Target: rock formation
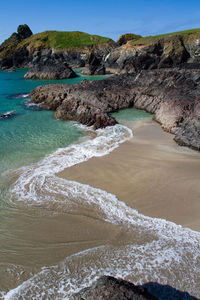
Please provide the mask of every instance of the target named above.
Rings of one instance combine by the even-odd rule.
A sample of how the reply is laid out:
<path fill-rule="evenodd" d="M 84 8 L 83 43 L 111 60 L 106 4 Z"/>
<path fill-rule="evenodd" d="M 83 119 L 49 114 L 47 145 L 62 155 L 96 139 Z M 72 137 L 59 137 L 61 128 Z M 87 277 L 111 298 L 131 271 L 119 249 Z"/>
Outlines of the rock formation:
<path fill-rule="evenodd" d="M 93 52 L 90 54 L 89 61 L 89 66 L 81 72 L 83 73 L 81 74 L 88 75 L 104 75 L 105 73 L 105 67 L 102 63 L 102 57 L 98 58 Z"/>
<path fill-rule="evenodd" d="M 125 44 L 129 41 L 131 41 L 129 40 L 135 41 L 143 37 L 141 35 L 137 35 L 130 33 L 127 34 L 124 34 L 120 36 L 116 43 L 117 46 L 121 46 Z"/>
<path fill-rule="evenodd" d="M 76 31 L 70 32 L 47 31 L 33 35 L 31 31 L 27 25 L 20 25 L 18 28 L 18 33 L 13 33 L 11 37 L 0 46 L 0 69 L 5 69 L 13 67 L 19 68 L 28 67 L 32 67 L 41 62 L 45 57 L 49 59 L 50 56 L 59 55 L 62 59 L 62 63 L 66 63 L 71 67 L 82 67 L 89 63 L 88 62 L 91 52 L 98 56 L 102 60 L 115 46 L 115 42 L 108 38 Z"/>
<path fill-rule="evenodd" d="M 97 280 L 93 283 L 91 287 L 84 288 L 84 289 L 70 297 L 70 300 L 92 300 L 96 299 L 109 300 L 157 300 L 166 300 L 168 299 L 179 300 L 183 299 L 188 300 L 197 300 L 197 298 L 191 296 L 186 292 L 179 291 L 169 286 L 165 285 L 165 286 L 155 283 L 147 283 L 143 285 L 135 285 L 127 281 L 109 276 L 102 276 Z"/>
<path fill-rule="evenodd" d="M 39 87 L 31 92 L 31 101 L 39 104 L 46 109 L 56 110 L 55 117 L 60 119 L 69 120 L 75 120 L 88 125 L 93 125 L 97 128 L 115 124 L 115 120 L 109 116 L 109 113 L 124 108 L 133 107 L 155 114 L 155 119 L 162 125 L 163 129 L 175 134 L 175 139 L 179 144 L 188 146 L 199 151 L 200 149 L 200 70 L 164 69 L 160 70 L 144 70 L 138 73 L 118 75 L 99 81 L 86 81 L 73 85 L 51 85 Z"/>
<path fill-rule="evenodd" d="M 60 79 L 64 79 L 73 78 L 77 76 L 75 72 L 68 66 L 66 62 L 63 62 L 62 57 L 63 56 L 56 55 L 52 55 L 54 56 L 47 57 L 46 56 L 44 60 L 40 60 L 40 62 L 35 64 L 24 76 L 24 78 L 29 79 L 56 79 L 54 80 Z"/>
<path fill-rule="evenodd" d="M 178 67 L 189 68 L 200 68 L 200 32 L 197 34 L 181 34 L 165 36 L 156 38 L 156 37 L 143 38 L 129 41 L 125 44 L 112 50 L 108 55 L 105 60 L 105 64 L 106 68 L 118 73 L 132 72 L 136 72 L 145 69 L 154 69 Z"/>
<path fill-rule="evenodd" d="M 0 120 L 3 119 L 9 119 L 17 115 L 15 114 L 17 113 L 10 111 L 12 112 L 8 112 L 1 114 L 0 115 Z"/>
<path fill-rule="evenodd" d="M 17 33 L 13 33 L 11 36 L 0 45 L 0 69 L 8 69 L 14 67 L 13 60 L 13 56 L 15 52 L 18 45 L 25 39 L 31 36 L 32 35 L 32 31 L 30 29 L 28 25 L 24 24 L 25 25 L 19 25 L 17 29 Z"/>

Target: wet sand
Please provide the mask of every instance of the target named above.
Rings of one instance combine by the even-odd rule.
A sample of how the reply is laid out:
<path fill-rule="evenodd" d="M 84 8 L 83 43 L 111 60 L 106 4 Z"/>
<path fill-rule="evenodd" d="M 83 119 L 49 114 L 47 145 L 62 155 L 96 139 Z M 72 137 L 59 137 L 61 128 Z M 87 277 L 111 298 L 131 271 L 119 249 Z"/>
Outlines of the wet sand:
<path fill-rule="evenodd" d="M 124 143 L 110 154 L 103 157 L 93 158 L 88 161 L 67 169 L 57 175 L 64 178 L 93 186 L 114 194 L 122 201 L 147 216 L 166 219 L 194 230 L 200 231 L 200 154 L 187 148 L 178 146 L 173 140 L 173 135 L 164 132 L 158 124 L 149 120 L 141 122 L 128 122 L 126 125 L 133 129 L 134 137 L 129 141 Z"/>

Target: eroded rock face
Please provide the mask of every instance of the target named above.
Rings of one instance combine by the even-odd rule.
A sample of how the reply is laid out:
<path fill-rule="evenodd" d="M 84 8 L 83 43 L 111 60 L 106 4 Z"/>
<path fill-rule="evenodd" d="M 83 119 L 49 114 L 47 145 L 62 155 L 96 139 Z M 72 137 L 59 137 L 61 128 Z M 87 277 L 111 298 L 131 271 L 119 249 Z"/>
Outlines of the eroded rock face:
<path fill-rule="evenodd" d="M 87 125 L 92 125 L 96 128 L 104 127 L 109 125 L 113 125 L 117 122 L 109 116 L 109 113 L 120 109 L 132 107 L 145 110 L 148 112 L 155 114 L 155 119 L 162 125 L 163 129 L 175 134 L 175 139 L 178 143 L 200 150 L 200 133 L 199 129 L 200 121 L 200 70 L 160 69 L 162 70 L 146 70 L 136 73 L 120 75 L 116 75 L 100 81 L 86 81 L 73 85 L 51 85 L 39 87 L 31 92 L 31 101 L 39 104 L 46 109 L 56 110 L 55 117 L 66 120 L 75 120 Z"/>
<path fill-rule="evenodd" d="M 54 79 L 56 80 L 61 79 L 65 79 L 77 77 L 76 73 L 66 64 L 68 63 L 63 62 L 58 59 L 53 58 L 55 59 L 49 58 L 51 59 L 46 58 L 46 60 L 37 64 L 27 72 L 24 76 L 24 78 L 29 79 Z"/>
<path fill-rule="evenodd" d="M 185 68 L 184 64 L 188 63 L 193 64 L 200 62 L 200 49 L 199 45 L 196 40 L 185 41 L 181 35 L 173 35 L 175 36 L 153 40 L 148 43 L 141 44 L 139 39 L 137 45 L 137 39 L 134 45 L 131 41 L 126 44 L 111 51 L 109 55 L 105 59 L 105 65 L 106 67 L 119 73 L 130 72 L 136 72 L 141 70 L 166 68 L 170 68 L 179 66 L 183 66 Z"/>
<path fill-rule="evenodd" d="M 91 53 L 89 59 L 89 65 L 86 69 L 82 71 L 82 74 L 87 75 L 104 75 L 105 73 L 105 67 L 102 62 L 102 57 L 98 57 L 93 53 Z"/>

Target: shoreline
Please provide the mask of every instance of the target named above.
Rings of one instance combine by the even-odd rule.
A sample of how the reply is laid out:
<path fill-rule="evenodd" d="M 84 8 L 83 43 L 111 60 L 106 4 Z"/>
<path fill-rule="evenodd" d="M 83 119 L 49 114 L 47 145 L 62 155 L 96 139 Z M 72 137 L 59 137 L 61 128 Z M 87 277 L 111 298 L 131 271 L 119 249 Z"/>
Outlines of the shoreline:
<path fill-rule="evenodd" d="M 79 182 L 97 188 L 104 190 L 117 196 L 117 198 L 144 215 L 155 218 L 161 218 L 189 228 L 193 230 L 200 231 L 200 205 L 199 201 L 200 195 L 199 181 L 200 175 L 200 162 L 198 153 L 185 147 L 178 146 L 173 140 L 173 135 L 166 132 L 156 122 L 148 120 L 143 121 L 127 122 L 122 123 L 133 130 L 133 136 L 130 140 L 125 142 L 107 156 L 91 158 L 87 161 L 71 167 L 57 174 L 58 177 Z"/>

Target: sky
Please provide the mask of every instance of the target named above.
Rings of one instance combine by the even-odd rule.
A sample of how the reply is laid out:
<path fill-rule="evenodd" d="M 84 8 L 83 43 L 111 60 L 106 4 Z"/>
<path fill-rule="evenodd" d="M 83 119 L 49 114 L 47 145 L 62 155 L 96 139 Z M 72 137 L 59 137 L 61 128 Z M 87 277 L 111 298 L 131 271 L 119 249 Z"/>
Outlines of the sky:
<path fill-rule="evenodd" d="M 76 30 L 108 37 L 117 40 L 121 34 L 128 33 L 133 33 L 143 35 L 141 36 L 153 35 L 195 28 L 200 28 L 200 0 L 106 0 L 102 0 L 98 1 L 92 0 L 34 0 L 1 0 L 0 5 L 0 43 L 17 30 L 18 25 L 23 24 L 28 24 L 34 34 L 40 32 L 47 30 L 51 30 L 72 31 Z"/>

